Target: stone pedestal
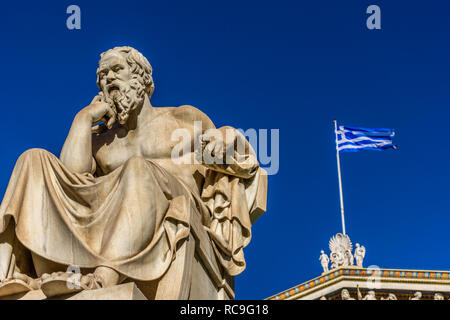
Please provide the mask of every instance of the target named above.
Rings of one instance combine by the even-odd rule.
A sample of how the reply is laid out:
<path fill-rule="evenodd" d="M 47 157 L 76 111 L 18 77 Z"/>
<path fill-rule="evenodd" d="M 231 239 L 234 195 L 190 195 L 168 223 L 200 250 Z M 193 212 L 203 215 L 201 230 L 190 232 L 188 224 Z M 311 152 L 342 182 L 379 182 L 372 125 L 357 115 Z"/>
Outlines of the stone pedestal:
<path fill-rule="evenodd" d="M 107 288 L 94 290 L 86 290 L 79 293 L 66 298 L 66 300 L 147 300 L 143 293 L 139 290 L 134 282 L 123 284 Z M 61 297 L 57 299 L 61 299 Z"/>
<path fill-rule="evenodd" d="M 139 290 L 134 282 L 122 284 L 107 288 L 93 290 L 89 290 L 83 291 L 78 293 L 54 297 L 50 299 L 55 300 L 147 300 L 143 293 Z M 42 300 L 47 299 L 43 292 L 40 290 L 35 290 L 29 292 L 25 294 L 14 295 L 7 297 L 2 298 L 8 300 Z"/>

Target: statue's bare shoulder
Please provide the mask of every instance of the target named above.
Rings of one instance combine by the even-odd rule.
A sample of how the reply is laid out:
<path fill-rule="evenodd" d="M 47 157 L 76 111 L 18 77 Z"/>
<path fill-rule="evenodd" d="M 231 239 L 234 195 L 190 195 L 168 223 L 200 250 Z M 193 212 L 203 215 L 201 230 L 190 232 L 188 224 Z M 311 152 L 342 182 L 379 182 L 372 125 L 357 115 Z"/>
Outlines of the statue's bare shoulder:
<path fill-rule="evenodd" d="M 195 121 L 201 121 L 203 130 L 206 130 L 210 128 L 216 128 L 211 120 L 207 115 L 197 108 L 191 105 L 182 105 L 177 107 L 164 107 L 156 108 L 160 112 L 160 116 L 164 115 L 169 117 L 179 122 L 179 127 L 193 126 Z"/>

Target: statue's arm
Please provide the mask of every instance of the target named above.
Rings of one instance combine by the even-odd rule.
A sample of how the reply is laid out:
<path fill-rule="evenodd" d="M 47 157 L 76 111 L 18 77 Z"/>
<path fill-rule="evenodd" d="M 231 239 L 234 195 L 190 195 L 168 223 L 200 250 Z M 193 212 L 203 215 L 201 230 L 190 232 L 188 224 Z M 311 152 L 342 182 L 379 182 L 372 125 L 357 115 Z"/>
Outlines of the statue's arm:
<path fill-rule="evenodd" d="M 194 139 L 199 139 L 202 145 L 201 156 L 203 165 L 214 171 L 216 171 L 246 179 L 252 178 L 256 173 L 259 167 L 256 154 L 254 150 L 242 133 L 234 128 L 226 126 L 217 129 L 208 116 L 193 106 L 185 105 L 174 109 L 174 115 L 177 120 L 183 122 L 186 127 L 193 127 L 195 121 L 200 121 L 202 128 L 200 137 L 195 136 Z M 208 159 L 207 155 L 222 158 L 221 162 L 212 159 Z"/>
<path fill-rule="evenodd" d="M 204 164 L 212 170 L 246 179 L 252 178 L 256 173 L 259 167 L 256 154 L 251 145 L 242 133 L 236 129 L 228 126 L 224 126 L 213 131 L 206 131 L 202 138 L 205 139 L 205 148 L 207 154 L 216 153 L 214 154 L 223 153 L 218 157 L 222 159 L 219 163 L 215 161 L 211 162 L 206 161 Z"/>
<path fill-rule="evenodd" d="M 115 121 L 115 114 L 107 103 L 103 102 L 100 97 L 95 97 L 91 104 L 80 111 L 75 117 L 61 152 L 60 159 L 65 166 L 70 170 L 77 173 L 91 173 L 93 168 L 92 141 L 92 125 L 102 121 L 106 123 L 108 128 L 111 128 Z"/>
<path fill-rule="evenodd" d="M 75 117 L 61 152 L 60 159 L 67 168 L 72 171 L 78 173 L 86 173 L 91 172 L 92 166 L 92 141 L 91 132 L 92 122 L 91 117 L 88 112 L 83 112 L 82 109 Z"/>

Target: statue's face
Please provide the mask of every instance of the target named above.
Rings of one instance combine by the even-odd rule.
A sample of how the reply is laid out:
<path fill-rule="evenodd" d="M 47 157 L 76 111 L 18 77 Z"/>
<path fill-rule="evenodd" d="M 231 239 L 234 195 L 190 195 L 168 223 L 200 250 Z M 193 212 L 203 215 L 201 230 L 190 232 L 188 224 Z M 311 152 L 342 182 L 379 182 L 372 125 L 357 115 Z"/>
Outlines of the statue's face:
<path fill-rule="evenodd" d="M 119 92 L 122 87 L 131 79 L 130 74 L 130 70 L 128 65 L 125 59 L 119 54 L 108 54 L 103 57 L 100 62 L 99 70 L 100 76 L 100 85 L 103 92 L 110 97 L 114 96 L 115 94 Z"/>
<path fill-rule="evenodd" d="M 344 263 L 345 257 L 343 252 L 339 251 L 332 254 L 332 260 L 338 264 L 338 265 L 342 265 Z"/>
<path fill-rule="evenodd" d="M 342 299 L 346 299 L 350 297 L 349 292 L 345 289 L 343 289 L 341 295 L 342 295 Z"/>
<path fill-rule="evenodd" d="M 124 57 L 118 53 L 112 52 L 103 56 L 100 62 L 99 69 L 99 81 L 100 87 L 104 95 L 106 102 L 110 103 L 112 108 L 116 111 L 119 123 L 123 125 L 127 122 L 130 112 L 134 111 L 143 102 L 144 96 L 136 94 L 138 91 L 143 92 L 139 88 L 143 86 L 138 80 L 134 79 L 130 67 Z"/>

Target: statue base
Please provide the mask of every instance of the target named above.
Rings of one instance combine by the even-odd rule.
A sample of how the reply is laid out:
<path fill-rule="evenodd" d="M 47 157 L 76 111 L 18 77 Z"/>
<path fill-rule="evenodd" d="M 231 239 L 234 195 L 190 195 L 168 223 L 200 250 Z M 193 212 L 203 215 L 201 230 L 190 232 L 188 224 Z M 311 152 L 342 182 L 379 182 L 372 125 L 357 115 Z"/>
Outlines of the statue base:
<path fill-rule="evenodd" d="M 72 294 L 68 294 L 50 298 L 49 300 L 148 300 L 141 291 L 140 291 L 134 282 L 131 282 L 106 288 L 91 290 L 87 290 Z M 3 297 L 4 300 L 43 300 L 48 299 L 41 290 L 34 290 L 23 294 L 19 294 Z"/>

